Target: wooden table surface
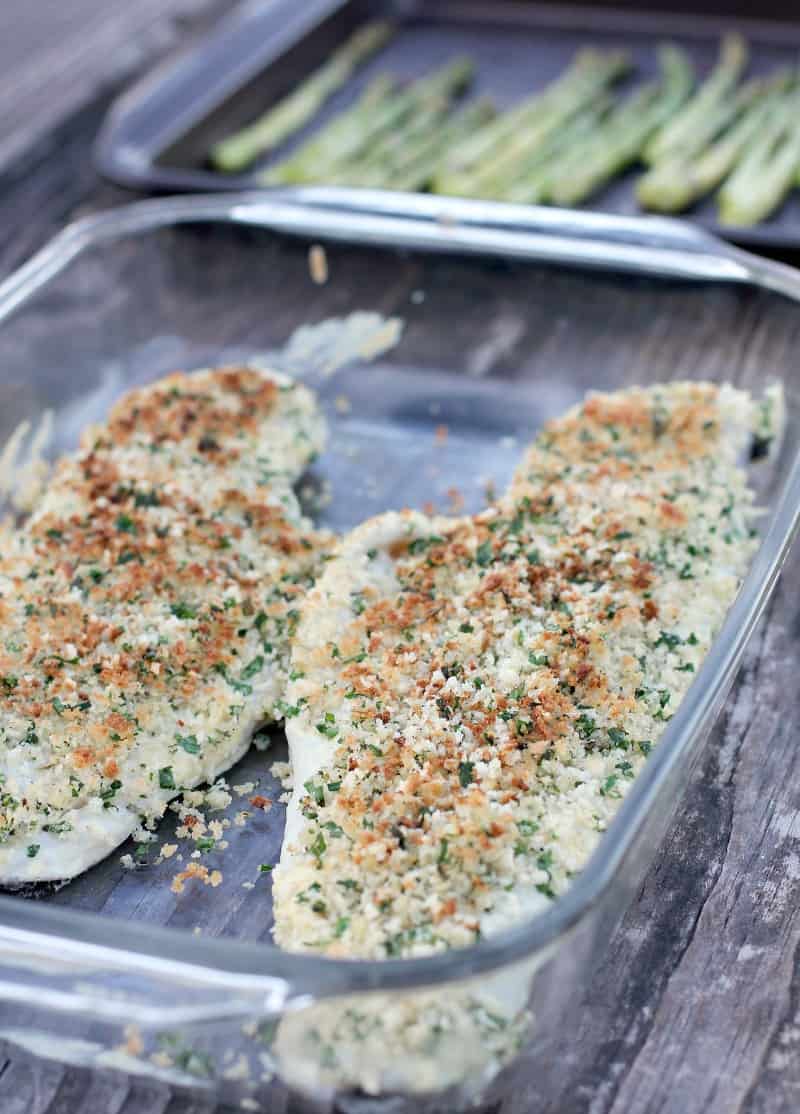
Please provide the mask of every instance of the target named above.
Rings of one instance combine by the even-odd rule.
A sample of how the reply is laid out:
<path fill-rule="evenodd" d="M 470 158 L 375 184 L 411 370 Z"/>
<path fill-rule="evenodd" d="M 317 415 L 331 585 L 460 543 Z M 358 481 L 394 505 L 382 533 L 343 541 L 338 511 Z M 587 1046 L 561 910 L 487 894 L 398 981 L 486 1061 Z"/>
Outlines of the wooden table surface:
<path fill-rule="evenodd" d="M 563 1037 L 561 1082 L 542 1095 L 534 1082 L 503 1105 L 502 1114 L 658 1114 L 775 1114 L 800 1110 L 800 913 L 800 716 L 796 681 L 800 644 L 800 550 L 796 546 L 703 763 L 651 873 L 611 944 L 604 964 L 587 992 L 578 1028 Z M 0 5 L 0 274 L 7 273 L 74 216 L 128 200 L 128 195 L 98 181 L 90 163 L 90 145 L 108 103 L 131 76 L 204 29 L 231 6 L 231 0 L 139 0 L 126 4 L 95 0 L 30 0 Z M 8 1046 L 0 1051 L 0 1114 L 224 1114 L 232 1108 L 173 1094 L 161 1084 L 129 1083 L 48 1062 L 37 1063 Z"/>

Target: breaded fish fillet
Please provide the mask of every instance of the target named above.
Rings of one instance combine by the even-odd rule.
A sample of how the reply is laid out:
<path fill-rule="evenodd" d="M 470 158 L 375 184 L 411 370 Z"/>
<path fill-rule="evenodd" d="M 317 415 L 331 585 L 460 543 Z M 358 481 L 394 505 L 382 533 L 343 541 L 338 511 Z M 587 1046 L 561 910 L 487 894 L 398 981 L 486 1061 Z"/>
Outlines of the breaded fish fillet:
<path fill-rule="evenodd" d="M 85 432 L 78 452 L 60 461 L 33 515 L 15 535 L 0 564 L 0 876 L 4 884 L 71 878 L 109 853 L 144 820 L 158 818 L 177 791 L 217 776 L 244 753 L 256 727 L 275 717 L 286 677 L 289 638 L 325 539 L 301 515 L 291 486 L 324 442 L 324 423 L 309 390 L 279 375 L 243 366 L 174 374 L 129 394 L 116 405 L 107 422 Z"/>
<path fill-rule="evenodd" d="M 293 648 L 286 724 L 296 779 L 282 859 L 274 877 L 276 940 L 287 948 L 361 957 L 412 956 L 470 943 L 548 904 L 583 866 L 694 677 L 734 597 L 753 549 L 752 498 L 740 460 L 763 411 L 744 391 L 702 383 L 678 383 L 595 396 L 545 427 L 527 454 L 508 495 L 472 519 L 432 520 L 421 514 L 386 514 L 361 526 L 343 541 L 304 605 Z"/>

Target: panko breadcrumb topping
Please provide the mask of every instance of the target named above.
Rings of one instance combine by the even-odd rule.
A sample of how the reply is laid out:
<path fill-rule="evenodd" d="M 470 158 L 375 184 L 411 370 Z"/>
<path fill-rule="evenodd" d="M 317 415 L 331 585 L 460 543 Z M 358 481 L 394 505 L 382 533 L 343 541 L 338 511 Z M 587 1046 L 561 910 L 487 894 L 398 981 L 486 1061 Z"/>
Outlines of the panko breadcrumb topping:
<path fill-rule="evenodd" d="M 190 862 L 187 867 L 174 876 L 170 888 L 173 893 L 180 894 L 184 892 L 186 882 L 192 879 L 196 879 L 213 888 L 219 887 L 223 880 L 223 876 L 220 870 L 210 870 L 206 866 L 197 862 Z"/>
<path fill-rule="evenodd" d="M 309 391 L 287 379 L 245 366 L 176 374 L 128 394 L 112 411 L 107 422 L 86 432 L 78 452 L 59 461 L 47 491 L 0 561 L 0 877 L 5 882 L 71 877 L 107 853 L 144 819 L 152 821 L 181 789 L 214 778 L 243 752 L 255 727 L 282 714 L 278 706 L 286 678 L 288 641 L 326 538 L 316 535 L 301 514 L 291 486 L 324 442 L 324 425 Z"/>
<path fill-rule="evenodd" d="M 307 599 L 293 647 L 291 681 L 284 708 L 297 785 L 281 864 L 274 874 L 276 940 L 286 948 L 360 957 L 411 956 L 468 944 L 553 900 L 585 863 L 695 676 L 739 586 L 754 545 L 752 498 L 740 460 L 754 430 L 762 440 L 773 435 L 769 406 L 729 386 L 682 383 L 594 396 L 546 427 L 529 450 L 507 496 L 478 516 L 454 521 L 407 512 L 375 518 L 346 538 Z"/>

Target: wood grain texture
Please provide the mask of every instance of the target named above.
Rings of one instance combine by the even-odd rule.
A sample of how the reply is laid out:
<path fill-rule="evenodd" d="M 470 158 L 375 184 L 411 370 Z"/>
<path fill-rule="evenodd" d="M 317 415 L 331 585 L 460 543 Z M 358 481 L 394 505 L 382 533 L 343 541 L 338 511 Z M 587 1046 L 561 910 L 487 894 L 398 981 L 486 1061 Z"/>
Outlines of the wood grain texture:
<path fill-rule="evenodd" d="M 136 0 L 132 3 L 91 0 L 37 0 L 0 5 L 0 170 L 23 158 L 36 142 L 48 138 L 66 117 L 82 108 L 102 91 L 117 88 L 121 80 L 179 44 L 186 45 L 193 35 L 232 6 L 232 0 Z"/>
<path fill-rule="evenodd" d="M 503 1114 L 788 1114 L 800 1108 L 800 975 L 797 958 L 800 939 L 800 726 L 796 681 L 800 634 L 800 551 L 796 546 L 703 761 L 654 865 L 558 1045 L 558 1062 L 545 1081 L 532 1077 L 502 1107 Z M 7 64 L 0 88 L 0 150 L 21 152 L 0 178 L 0 273 L 5 274 L 73 216 L 124 200 L 123 192 L 98 184 L 88 163 L 89 148 L 115 78 L 103 64 L 87 84 L 70 77 L 62 118 L 52 115 L 22 137 L 3 114 L 14 89 L 9 77 L 8 12 L 0 13 L 0 56 Z M 171 1092 L 168 1088 L 32 1060 L 8 1046 L 0 1053 L 0 1114 L 232 1114 L 234 1108 Z M 167 27 L 175 11 L 209 17 L 213 3 L 141 3 L 128 6 L 142 14 L 140 60 L 170 39 L 145 27 Z M 738 328 L 740 366 L 758 368 L 764 349 L 764 319 L 755 311 Z M 643 318 L 641 360 L 648 363 L 674 359 L 677 339 Z M 517 341 L 498 315 L 498 344 L 481 352 L 479 373 L 515 363 Z M 583 359 L 611 359 L 616 321 L 603 320 L 598 306 L 596 341 Z M 411 265 L 382 296 L 384 312 L 403 304 L 418 280 Z M 787 368 L 800 341 L 800 312 L 786 308 L 782 323 Z M 539 359 L 545 359 L 565 325 L 557 320 L 541 323 Z M 735 357 L 723 332 L 708 335 L 722 362 Z M 55 21 L 66 7 L 49 0 L 27 4 Z M 69 12 L 93 13 L 108 7 L 97 0 L 75 0 Z M 30 35 L 30 52 L 38 41 L 32 15 L 18 33 Z M 32 94 L 32 116 L 39 110 Z"/>

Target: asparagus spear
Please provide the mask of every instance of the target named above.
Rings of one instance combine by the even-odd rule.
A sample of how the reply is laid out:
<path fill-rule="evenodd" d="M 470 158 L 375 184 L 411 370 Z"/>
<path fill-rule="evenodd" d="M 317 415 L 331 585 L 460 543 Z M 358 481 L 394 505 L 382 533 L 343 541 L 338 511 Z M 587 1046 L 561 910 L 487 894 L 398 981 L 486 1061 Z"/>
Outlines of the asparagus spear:
<path fill-rule="evenodd" d="M 451 144 L 458 142 L 495 117 L 496 111 L 492 102 L 485 98 L 470 102 L 452 115 L 438 134 L 434 132 L 406 152 L 406 159 L 381 186 L 401 190 L 420 190 L 429 185 L 441 160 L 442 152 L 447 150 Z"/>
<path fill-rule="evenodd" d="M 477 168 L 472 174 L 453 179 L 444 176 L 437 178 L 436 189 L 442 192 L 453 191 L 468 196 L 492 197 L 512 179 L 552 135 L 556 134 L 568 120 L 602 94 L 607 87 L 621 75 L 627 64 L 626 56 L 619 54 L 610 54 L 600 60 L 558 96 L 549 98 L 546 107 L 531 113 L 528 119 L 516 129 L 515 133 L 487 163 Z"/>
<path fill-rule="evenodd" d="M 670 121 L 648 144 L 644 152 L 646 161 L 653 163 L 662 159 L 684 145 L 726 104 L 747 62 L 747 45 L 740 35 L 731 34 L 724 37 L 721 47 L 719 60 L 713 71 L 682 111 Z"/>
<path fill-rule="evenodd" d="M 212 162 L 220 170 L 232 173 L 241 172 L 258 157 L 273 149 L 310 121 L 329 97 L 346 83 L 358 65 L 383 46 L 393 32 L 391 24 L 384 22 L 371 22 L 361 28 L 300 86 L 252 124 L 217 144 L 211 151 Z"/>
<path fill-rule="evenodd" d="M 690 94 L 693 82 L 693 69 L 685 53 L 677 48 L 669 46 L 660 49 L 660 62 L 663 76 L 661 82 L 644 85 L 616 110 L 600 128 L 594 141 L 585 151 L 576 150 L 552 182 L 548 196 L 558 205 L 574 205 L 580 203 L 640 157 L 644 145 L 656 129 L 673 116 Z"/>
<path fill-rule="evenodd" d="M 362 158 L 342 164 L 326 175 L 326 182 L 333 184 L 378 188 L 391 173 L 393 167 L 402 162 L 406 150 L 432 134 L 436 135 L 447 113 L 449 103 L 445 97 L 437 97 L 424 104 L 401 126 L 380 138 L 364 153 Z"/>
<path fill-rule="evenodd" d="M 306 167 L 323 167 L 341 155 L 358 149 L 363 141 L 363 135 L 370 122 L 383 112 L 392 101 L 397 88 L 395 79 L 386 75 L 379 75 L 368 84 L 356 103 L 333 118 L 321 131 L 316 133 L 286 159 L 269 168 L 258 176 L 258 181 L 265 184 L 294 184 L 306 181 Z"/>
<path fill-rule="evenodd" d="M 760 140 L 751 149 L 718 193 L 720 222 L 727 225 L 753 225 L 766 218 L 784 201 L 795 181 L 800 165 L 800 123 L 797 116 L 800 111 L 800 94 L 796 93 L 786 97 L 764 130 Z"/>
<path fill-rule="evenodd" d="M 656 166 L 676 158 L 680 158 L 687 162 L 704 151 L 710 143 L 726 133 L 727 129 L 746 111 L 756 102 L 763 92 L 763 80 L 751 80 L 740 87 L 732 98 L 710 109 L 703 117 L 698 119 L 692 131 L 686 134 L 679 146 L 672 148 L 656 161 L 648 158 L 647 149 L 644 153 L 644 161 Z"/>
<path fill-rule="evenodd" d="M 696 157 L 681 151 L 662 163 L 657 164 L 638 180 L 636 189 L 637 199 L 644 208 L 662 212 L 676 212 L 686 209 L 721 183 L 753 142 L 769 124 L 770 117 L 777 105 L 780 89 L 785 89 L 789 79 L 786 73 L 764 87 L 761 95 L 740 115 L 731 128 Z"/>
<path fill-rule="evenodd" d="M 646 126 L 652 130 L 660 129 L 675 115 L 691 94 L 695 78 L 693 67 L 685 51 L 673 45 L 668 44 L 659 48 L 658 54 L 661 71 L 661 79 L 659 94 L 646 122 Z"/>
<path fill-rule="evenodd" d="M 355 106 L 351 117 L 340 125 L 341 116 L 336 118 L 320 132 L 316 133 L 284 162 L 267 170 L 257 180 L 265 184 L 310 182 L 329 180 L 347 166 L 360 160 L 376 141 L 394 132 L 425 105 L 453 96 L 467 86 L 475 69 L 470 58 L 459 57 L 393 95 L 386 96 L 375 106 L 368 104 L 359 112 Z"/>
<path fill-rule="evenodd" d="M 567 71 L 544 89 L 530 96 L 448 151 L 445 161 L 436 181 L 437 191 L 443 193 L 459 193 L 472 175 L 490 161 L 531 124 L 545 117 L 557 103 L 571 95 L 576 88 L 582 88 L 589 77 L 608 67 L 608 59 L 595 50 L 588 49 L 578 52 Z M 616 69 L 620 72 L 627 66 L 624 55 L 612 55 Z"/>
<path fill-rule="evenodd" d="M 646 119 L 657 95 L 657 84 L 649 83 L 636 92 L 630 100 L 613 111 L 590 143 L 578 150 L 571 149 L 552 171 L 547 182 L 545 199 L 560 205 L 576 205 L 636 157 L 649 128 L 643 135 L 641 124 L 634 118 L 637 113 L 642 120 Z"/>
<path fill-rule="evenodd" d="M 562 131 L 553 136 L 521 172 L 518 179 L 509 183 L 508 187 L 495 195 L 495 199 L 513 202 L 533 204 L 543 201 L 547 196 L 553 177 L 558 173 L 560 165 L 572 151 L 585 149 L 585 144 L 591 141 L 603 119 L 613 104 L 613 97 L 609 95 L 601 97 L 567 123 Z"/>

